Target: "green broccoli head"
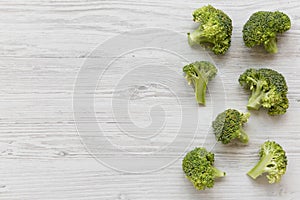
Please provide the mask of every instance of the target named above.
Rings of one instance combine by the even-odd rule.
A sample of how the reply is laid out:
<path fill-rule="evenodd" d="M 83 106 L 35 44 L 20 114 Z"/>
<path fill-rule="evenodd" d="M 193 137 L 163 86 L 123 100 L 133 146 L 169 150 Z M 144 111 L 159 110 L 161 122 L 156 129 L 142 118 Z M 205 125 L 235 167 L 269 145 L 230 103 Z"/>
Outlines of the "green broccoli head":
<path fill-rule="evenodd" d="M 200 23 L 199 27 L 193 32 L 188 34 L 188 40 L 190 45 L 192 46 L 196 44 L 210 48 L 215 54 L 224 54 L 229 48 L 231 43 L 232 27 L 232 21 L 229 16 L 222 11 L 217 9 L 210 5 L 197 9 L 193 13 L 193 20 Z"/>
<path fill-rule="evenodd" d="M 209 81 L 216 76 L 217 72 L 217 68 L 211 63 L 207 61 L 197 61 L 195 62 L 187 65 L 183 67 L 183 71 L 186 75 L 185 77 L 187 80 L 189 84 L 193 84 L 195 89 L 195 93 L 196 99 L 199 104 L 201 104 L 205 105 L 206 101 L 205 99 L 206 95 L 206 91 L 208 82 Z"/>
<path fill-rule="evenodd" d="M 245 131 L 243 129 L 243 124 L 247 122 L 250 115 L 250 113 L 242 113 L 237 110 L 233 109 L 228 109 L 221 113 L 220 113 L 212 123 L 213 130 L 216 137 L 216 140 L 222 142 L 223 144 L 227 144 L 231 142 L 232 140 L 237 139 L 243 143 L 248 143 L 249 138 Z"/>
<path fill-rule="evenodd" d="M 246 70 L 243 74 L 240 75 L 239 79 L 239 83 L 246 89 L 250 90 L 252 93 L 249 99 L 247 106 L 248 109 L 257 110 L 261 107 L 267 108 L 270 115 L 280 115 L 285 113 L 289 106 L 289 102 L 287 96 L 288 88 L 285 79 L 283 75 L 274 70 L 265 68 L 257 69 L 250 68 Z"/>
<path fill-rule="evenodd" d="M 262 11 L 258 11 L 252 15 L 246 23 L 243 28 L 243 38 L 246 46 L 250 48 L 257 45 L 263 45 L 266 51 L 270 53 L 277 53 L 277 39 L 276 37 L 277 33 L 283 33 L 291 28 L 291 23 L 290 19 L 287 15 L 283 13 L 278 11 L 274 12 Z"/>
<path fill-rule="evenodd" d="M 287 160 L 286 153 L 282 147 L 280 145 L 273 141 L 266 141 L 261 147 L 259 154 L 260 158 L 259 162 L 247 173 L 251 178 L 255 179 L 259 176 L 265 173 L 267 174 L 266 176 L 270 184 L 271 183 L 275 183 L 280 182 L 282 176 L 285 174 L 287 165 Z"/>
<path fill-rule="evenodd" d="M 212 188 L 214 185 L 215 179 L 219 177 L 224 177 L 226 173 L 219 170 L 213 166 L 214 162 L 214 154 L 210 152 L 209 152 L 204 148 L 195 148 L 195 149 L 186 154 L 182 162 L 182 167 L 187 179 L 191 181 L 195 188 L 199 190 L 203 190 L 207 188 Z"/>

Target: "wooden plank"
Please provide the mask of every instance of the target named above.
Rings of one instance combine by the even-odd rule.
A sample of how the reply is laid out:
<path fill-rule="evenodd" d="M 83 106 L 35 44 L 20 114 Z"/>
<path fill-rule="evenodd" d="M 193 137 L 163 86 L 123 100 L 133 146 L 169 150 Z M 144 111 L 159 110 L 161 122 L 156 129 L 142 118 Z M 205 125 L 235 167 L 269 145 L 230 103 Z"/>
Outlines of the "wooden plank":
<path fill-rule="evenodd" d="M 299 137 L 300 95 L 299 65 L 300 61 L 299 51 L 300 47 L 299 14 L 300 5 L 297 0 L 285 1 L 226 1 L 214 2 L 213 5 L 225 11 L 232 17 L 234 25 L 232 45 L 226 56 L 217 56 L 210 54 L 219 68 L 219 76 L 223 82 L 227 108 L 232 107 L 245 111 L 248 94 L 237 83 L 238 76 L 248 67 L 271 67 L 283 73 L 287 79 L 289 90 L 290 108 L 283 117 L 270 117 L 264 112 L 253 112 L 246 129 L 250 137 L 250 143 L 246 146 L 234 144 L 228 146 L 216 145 L 212 134 L 208 132 L 213 115 L 213 106 L 209 100 L 206 108 L 195 106 L 192 88 L 188 86 L 183 78 L 176 77 L 182 91 L 175 96 L 192 103 L 189 108 L 199 109 L 199 128 L 197 134 L 186 132 L 179 133 L 177 121 L 169 122 L 167 131 L 155 139 L 143 141 L 136 141 L 126 135 L 118 126 L 131 124 L 133 118 L 138 125 L 144 126 L 151 123 L 150 109 L 155 103 L 165 106 L 168 119 L 178 119 L 178 110 L 173 107 L 174 99 L 167 90 L 147 84 L 142 85 L 134 85 L 129 89 L 139 91 L 130 111 L 132 119 L 123 114 L 118 120 L 113 118 L 110 100 L 115 94 L 126 103 L 123 91 L 114 89 L 116 68 L 109 72 L 104 87 L 96 90 L 95 98 L 96 116 L 102 127 L 105 135 L 96 132 L 91 135 L 92 139 L 109 139 L 120 147 L 124 146 L 137 152 L 146 152 L 167 144 L 174 138 L 174 133 L 184 135 L 181 141 L 170 147 L 166 153 L 155 155 L 157 159 L 169 159 L 176 160 L 168 167 L 151 173 L 137 174 L 115 171 L 94 159 L 94 157 L 120 159 L 125 164 L 127 159 L 138 157 L 147 160 L 149 156 L 142 154 L 128 154 L 120 158 L 117 146 L 103 146 L 102 151 L 93 156 L 87 151 L 77 131 L 73 113 L 73 90 L 77 74 L 92 50 L 107 39 L 129 30 L 147 27 L 159 27 L 177 31 L 183 34 L 193 30 L 196 26 L 191 19 L 191 12 L 196 8 L 213 2 L 169 0 L 162 2 L 157 0 L 101 1 L 69 0 L 63 1 L 35 0 L 26 1 L 1 1 L 0 34 L 0 91 L 1 95 L 0 104 L 0 199 L 9 200 L 72 199 L 117 199 L 121 200 L 148 199 L 238 199 L 242 196 L 248 199 L 299 199 L 300 159 Z M 279 54 L 269 56 L 260 49 L 247 49 L 243 44 L 241 33 L 243 25 L 253 11 L 262 10 L 280 10 L 285 12 L 292 18 L 292 29 L 278 38 Z M 190 146 L 185 151 L 202 144 L 216 153 L 216 166 L 227 172 L 227 177 L 217 182 L 214 189 L 199 192 L 195 190 L 185 178 L 181 169 L 182 150 L 181 145 L 191 142 Z M 288 170 L 281 183 L 276 185 L 269 185 L 263 177 L 256 182 L 249 179 L 245 174 L 258 160 L 257 152 L 260 144 L 267 139 L 276 140 L 286 149 L 289 160 Z M 152 62 L 161 55 L 154 52 L 152 55 L 136 54 L 136 59 L 144 59 L 147 64 Z M 118 58 L 123 67 L 130 67 L 133 61 L 131 55 Z M 212 91 L 218 89 L 213 81 L 208 87 Z M 134 129 L 130 130 L 133 135 L 143 134 Z M 103 59 L 102 55 L 96 55 L 95 61 Z M 181 66 L 174 66 L 175 69 L 181 72 Z M 121 105 L 112 109 L 121 109 Z"/>

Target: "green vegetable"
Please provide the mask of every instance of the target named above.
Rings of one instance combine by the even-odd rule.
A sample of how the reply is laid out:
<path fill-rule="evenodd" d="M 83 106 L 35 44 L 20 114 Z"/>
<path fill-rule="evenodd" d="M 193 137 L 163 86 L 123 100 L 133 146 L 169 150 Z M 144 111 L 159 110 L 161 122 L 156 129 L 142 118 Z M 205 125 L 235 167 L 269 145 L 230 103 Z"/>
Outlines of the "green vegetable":
<path fill-rule="evenodd" d="M 182 162 L 182 167 L 187 179 L 191 181 L 195 188 L 199 190 L 203 190 L 207 188 L 212 188 L 214 185 L 215 179 L 220 177 L 224 177 L 226 174 L 213 166 L 214 162 L 214 154 L 210 152 L 209 152 L 204 148 L 195 148 L 195 149 L 186 154 Z"/>
<path fill-rule="evenodd" d="M 291 28 L 291 23 L 290 19 L 287 15 L 283 13 L 278 11 L 274 12 L 262 11 L 258 11 L 253 14 L 246 23 L 243 28 L 243 38 L 246 46 L 251 48 L 257 45 L 263 45 L 266 51 L 270 53 L 277 53 L 277 40 L 276 35 L 279 33 L 283 33 Z"/>
<path fill-rule="evenodd" d="M 193 17 L 193 20 L 200 23 L 199 27 L 193 32 L 188 34 L 188 40 L 190 45 L 192 46 L 196 44 L 210 48 L 215 54 L 224 54 L 229 48 L 231 43 L 232 27 L 232 21 L 229 16 L 222 11 L 217 9 L 210 5 L 199 8 L 192 13 Z"/>
<path fill-rule="evenodd" d="M 280 115 L 285 113 L 289 106 L 289 102 L 287 96 L 288 88 L 284 76 L 276 71 L 271 69 L 263 68 L 259 69 L 255 69 L 251 68 L 252 69 L 247 69 L 244 73 L 240 75 L 239 79 L 239 83 L 246 89 L 250 90 L 252 93 L 249 99 L 247 106 L 248 109 L 258 110 L 261 107 L 268 109 L 268 114 L 273 115 Z"/>
<path fill-rule="evenodd" d="M 193 84 L 195 89 L 195 93 L 196 99 L 199 104 L 201 104 L 205 105 L 206 101 L 205 99 L 206 95 L 206 91 L 208 82 L 209 81 L 213 78 L 214 78 L 217 73 L 217 68 L 211 63 L 207 61 L 197 61 L 195 62 L 187 65 L 183 67 L 183 72 L 185 72 L 186 76 L 185 75 L 186 80 L 187 78 L 188 84 Z"/>
<path fill-rule="evenodd" d="M 245 131 L 243 129 L 243 124 L 247 122 L 250 115 L 250 113 L 242 113 L 237 110 L 233 109 L 228 109 L 223 112 L 219 114 L 213 122 L 212 125 L 214 133 L 216 137 L 216 140 L 222 142 L 223 144 L 227 144 L 231 142 L 232 140 L 237 139 L 243 143 L 248 143 L 249 138 Z"/>
<path fill-rule="evenodd" d="M 265 173 L 267 174 L 266 176 L 270 184 L 271 183 L 275 183 L 280 182 L 282 176 L 285 174 L 287 165 L 287 160 L 286 153 L 280 145 L 273 141 L 266 141 L 261 147 L 259 154 L 260 158 L 259 162 L 247 173 L 251 178 L 255 179 L 259 176 Z"/>

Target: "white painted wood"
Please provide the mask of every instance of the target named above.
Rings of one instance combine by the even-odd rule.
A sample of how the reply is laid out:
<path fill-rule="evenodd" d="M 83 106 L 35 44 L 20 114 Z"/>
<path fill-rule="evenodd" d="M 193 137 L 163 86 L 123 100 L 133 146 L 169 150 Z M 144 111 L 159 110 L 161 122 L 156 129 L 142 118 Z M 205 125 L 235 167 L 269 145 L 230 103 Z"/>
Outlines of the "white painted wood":
<path fill-rule="evenodd" d="M 257 1 L 191 1 L 169 0 L 161 2 L 157 0 L 103 1 L 70 0 L 64 1 L 36 0 L 20 1 L 0 1 L 0 67 L 1 71 L 0 76 L 0 199 L 12 200 L 69 199 L 75 200 L 110 199 L 128 200 L 143 199 L 186 199 L 190 200 L 199 199 L 299 199 L 300 161 L 299 131 L 300 103 L 299 55 L 300 45 L 300 5 L 298 0 Z M 233 145 L 226 146 L 216 145 L 213 151 L 216 155 L 216 166 L 227 172 L 227 177 L 216 183 L 215 188 L 204 191 L 196 191 L 184 177 L 181 168 L 181 158 L 165 169 L 145 174 L 133 174 L 114 171 L 95 160 L 85 148 L 77 132 L 73 116 L 72 100 L 74 83 L 80 68 L 91 51 L 102 42 L 125 31 L 137 28 L 158 27 L 177 31 L 184 34 L 196 27 L 191 18 L 191 12 L 196 8 L 210 3 L 230 15 L 233 20 L 234 28 L 231 48 L 225 56 L 211 55 L 219 68 L 226 95 L 226 107 L 233 107 L 244 111 L 248 95 L 237 83 L 237 76 L 250 66 L 269 66 L 283 73 L 288 81 L 289 89 L 290 109 L 283 117 L 269 117 L 262 111 L 253 114 L 246 128 L 250 136 L 249 146 Z M 278 10 L 288 13 L 292 21 L 292 29 L 279 38 L 279 53 L 275 55 L 265 54 L 261 49 L 251 50 L 244 47 L 241 35 L 242 25 L 255 10 Z M 257 153 L 259 145 L 267 139 L 274 139 L 286 149 L 289 161 L 288 170 L 281 183 L 276 185 L 268 185 L 263 177 L 253 182 L 245 174 L 258 159 Z M 138 105 L 142 102 L 149 103 L 153 99 L 166 104 L 174 99 L 160 88 L 146 86 L 146 93 L 138 96 L 141 100 Z M 199 131 L 190 147 L 198 145 L 212 146 L 213 142 L 210 134 L 205 141 L 208 124 L 211 120 L 211 116 L 199 123 Z M 132 117 L 143 125 L 149 121 L 148 110 L 143 111 L 139 106 L 132 110 Z M 115 142 L 132 144 L 121 131 L 113 127 L 107 136 L 113 138 Z M 107 128 L 111 127 L 110 111 L 98 111 L 98 120 Z M 183 92 L 177 95 L 194 102 L 192 90 L 182 79 Z M 97 90 L 96 99 L 109 99 L 114 91 L 108 86 L 105 90 Z M 178 125 L 174 123 L 161 141 L 162 145 L 168 142 L 173 127 L 175 132 Z M 109 158 L 118 158 L 113 149 L 103 149 L 103 155 Z M 137 143 L 132 149 L 144 151 L 153 146 L 147 143 L 142 147 Z M 213 106 L 209 104 L 204 108 L 190 105 L 206 113 Z M 180 148 L 175 147 L 167 154 L 176 157 Z M 131 58 L 124 56 L 124 65 L 130 65 Z M 193 133 L 187 133 L 186 141 L 191 140 Z M 170 117 L 178 116 L 175 111 L 170 113 Z M 148 55 L 144 60 L 151 61 L 152 57 Z M 122 122 L 126 123 L 130 119 L 124 118 Z"/>

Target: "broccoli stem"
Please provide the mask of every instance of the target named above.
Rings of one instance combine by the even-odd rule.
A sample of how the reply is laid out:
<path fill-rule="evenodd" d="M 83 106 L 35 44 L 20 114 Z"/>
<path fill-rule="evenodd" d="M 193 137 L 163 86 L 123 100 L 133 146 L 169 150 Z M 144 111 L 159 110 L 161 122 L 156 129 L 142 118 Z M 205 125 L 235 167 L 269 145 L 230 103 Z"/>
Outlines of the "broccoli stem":
<path fill-rule="evenodd" d="M 199 78 L 195 80 L 195 85 L 194 83 L 195 88 L 195 92 L 196 100 L 199 104 L 205 105 L 206 103 L 206 95 L 207 81 L 205 80 L 201 77 L 199 77 Z"/>
<path fill-rule="evenodd" d="M 199 43 L 196 41 L 199 39 L 197 38 L 201 36 L 201 32 L 197 30 L 195 30 L 195 31 L 191 33 L 187 33 L 188 37 L 188 42 L 190 46 L 193 46 Z"/>
<path fill-rule="evenodd" d="M 272 154 L 266 154 L 268 155 L 263 155 L 260 159 L 258 163 L 247 173 L 247 175 L 254 179 L 255 179 L 259 176 L 265 172 L 265 169 L 268 164 L 268 162 L 269 164 L 272 158 Z"/>
<path fill-rule="evenodd" d="M 249 99 L 247 106 L 248 109 L 251 110 L 258 110 L 261 106 L 261 101 L 265 94 L 264 93 L 261 89 L 262 88 L 260 84 L 258 82 L 256 89 L 254 89 L 252 90 L 252 94 L 250 98 Z"/>
<path fill-rule="evenodd" d="M 214 167 L 213 168 L 215 172 L 215 176 L 216 178 L 223 177 L 227 174 L 226 173 Z"/>
<path fill-rule="evenodd" d="M 239 139 L 241 142 L 246 144 L 247 142 L 248 144 L 249 138 L 247 134 L 243 129 L 244 128 L 240 128 L 239 130 L 240 134 Z"/>
<path fill-rule="evenodd" d="M 265 42 L 264 46 L 267 52 L 272 53 L 277 53 L 278 49 L 277 48 L 277 41 L 276 37 L 272 37 L 274 38 L 270 38 L 267 42 Z"/>
<path fill-rule="evenodd" d="M 193 45 L 199 44 L 197 45 L 204 44 L 213 45 L 211 41 L 206 37 L 203 36 L 202 30 L 198 28 L 197 30 L 196 30 L 191 33 L 187 33 L 188 37 L 188 42 L 190 46 L 195 46 Z"/>
<path fill-rule="evenodd" d="M 254 94 L 252 94 L 248 102 L 247 107 L 250 110 L 259 110 L 259 109 L 261 106 L 261 100 L 264 95 L 260 93 L 258 96 L 255 91 Z"/>

